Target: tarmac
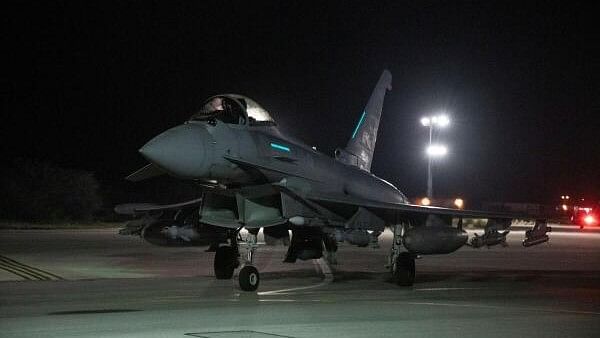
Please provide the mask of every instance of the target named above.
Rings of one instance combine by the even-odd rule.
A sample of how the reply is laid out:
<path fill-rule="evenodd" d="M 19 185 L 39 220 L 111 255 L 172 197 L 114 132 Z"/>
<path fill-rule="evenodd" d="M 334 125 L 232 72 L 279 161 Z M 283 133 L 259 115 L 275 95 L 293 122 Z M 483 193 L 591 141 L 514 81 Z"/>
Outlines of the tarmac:
<path fill-rule="evenodd" d="M 414 287 L 402 288 L 392 283 L 385 265 L 391 238 L 389 233 L 382 234 L 381 249 L 359 248 L 341 244 L 338 256 L 339 264 L 331 267 L 322 260 L 306 261 L 293 264 L 282 263 L 286 248 L 261 246 L 257 252 L 256 265 L 261 273 L 261 282 L 258 292 L 247 293 L 240 290 L 236 280 L 215 280 L 212 270 L 213 253 L 204 252 L 205 247 L 156 247 L 136 237 L 118 236 L 115 229 L 85 230 L 0 230 L 0 337 L 11 337 L 343 337 L 597 337 L 600 330 L 600 229 L 584 230 L 562 226 L 551 233 L 550 243 L 527 248 L 520 246 L 525 231 L 513 231 L 509 236 L 509 246 L 477 249 L 465 247 L 449 255 L 426 256 L 417 261 L 417 277 Z"/>

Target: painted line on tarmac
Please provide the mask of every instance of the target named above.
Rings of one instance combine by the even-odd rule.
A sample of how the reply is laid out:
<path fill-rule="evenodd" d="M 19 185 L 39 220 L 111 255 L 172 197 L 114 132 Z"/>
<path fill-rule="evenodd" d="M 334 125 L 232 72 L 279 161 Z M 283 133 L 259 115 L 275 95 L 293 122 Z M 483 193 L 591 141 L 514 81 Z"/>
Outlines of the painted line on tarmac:
<path fill-rule="evenodd" d="M 27 280 L 63 280 L 65 279 L 57 275 L 44 270 L 27 265 L 12 259 L 5 256 L 0 255 L 0 269 L 8 272 L 18 276 Z"/>
<path fill-rule="evenodd" d="M 600 238 L 600 233 L 590 232 L 551 232 L 547 235 L 551 238 L 553 237 L 551 236 L 562 237 L 579 237 L 583 239 L 588 238 L 592 238 L 596 239 Z"/>
<path fill-rule="evenodd" d="M 550 242 L 552 237 L 572 237 L 591 238 L 595 239 L 600 238 L 600 233 L 592 232 L 581 232 L 577 231 L 579 232 L 550 232 L 546 234 L 550 237 Z M 509 234 L 510 237 L 511 233 L 513 235 L 524 235 L 526 231 L 518 230 L 511 230 Z"/>
<path fill-rule="evenodd" d="M 318 259 L 314 259 L 313 262 L 314 266 L 318 273 L 322 273 L 324 276 L 324 280 L 318 284 L 307 286 L 292 288 L 276 290 L 260 292 L 256 293 L 260 296 L 282 295 L 293 292 L 300 291 L 317 288 L 324 286 L 333 282 L 333 274 L 327 262 L 322 258 Z"/>
<path fill-rule="evenodd" d="M 3 270 L 19 276 L 28 280 L 48 280 L 48 278 L 42 275 L 34 273 L 28 270 L 18 266 L 12 266 L 3 262 L 0 261 L 0 269 L 4 269 Z"/>
<path fill-rule="evenodd" d="M 553 224 L 549 224 L 547 225 L 553 228 L 562 229 L 578 230 L 579 228 L 579 226 L 577 225 L 565 225 Z M 533 224 L 530 226 L 533 227 Z M 518 224 L 517 226 L 519 226 Z M 526 227 L 525 225 L 524 227 Z"/>
<path fill-rule="evenodd" d="M 550 227 L 557 229 L 580 230 L 578 225 L 564 225 L 553 223 L 546 224 Z M 534 223 L 533 222 L 529 224 L 523 224 L 515 223 L 511 225 L 511 228 L 526 228 L 530 229 L 534 227 Z M 483 230 L 483 227 L 482 229 L 479 230 Z M 478 229 L 473 229 L 476 230 Z"/>
<path fill-rule="evenodd" d="M 26 274 L 23 274 L 19 271 L 6 266 L 0 265 L 0 269 L 1 269 L 8 272 L 13 274 L 26 280 L 34 280 Z"/>
<path fill-rule="evenodd" d="M 526 311 L 531 312 L 531 311 L 540 312 L 555 313 L 576 314 L 589 315 L 600 316 L 600 312 L 587 311 L 569 310 L 555 310 L 544 308 L 513 307 L 488 305 L 468 304 L 443 303 L 429 302 L 406 302 L 406 304 L 414 305 L 435 306 L 453 307 L 474 308 L 502 309 L 506 309 Z"/>
<path fill-rule="evenodd" d="M 478 290 L 483 289 L 485 288 L 475 287 L 441 287 L 437 288 L 419 288 L 414 290 L 417 291 L 445 291 L 464 290 Z"/>

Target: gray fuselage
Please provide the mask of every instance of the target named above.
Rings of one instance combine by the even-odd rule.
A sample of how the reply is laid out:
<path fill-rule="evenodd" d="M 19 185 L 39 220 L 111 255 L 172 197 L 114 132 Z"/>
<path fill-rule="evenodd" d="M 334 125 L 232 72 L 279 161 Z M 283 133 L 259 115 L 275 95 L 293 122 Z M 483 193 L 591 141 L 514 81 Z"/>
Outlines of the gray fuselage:
<path fill-rule="evenodd" d="M 242 124 L 228 124 L 221 121 L 189 121 L 184 124 L 171 128 L 148 142 L 140 151 L 146 157 L 173 175 L 181 178 L 200 180 L 212 180 L 225 184 L 253 185 L 278 182 L 285 178 L 297 178 L 312 190 L 363 198 L 369 200 L 393 203 L 407 203 L 407 199 L 396 187 L 368 172 L 346 164 L 319 152 L 300 142 L 283 136 L 275 126 L 250 126 Z M 254 170 L 249 170 L 239 163 L 251 163 Z"/>

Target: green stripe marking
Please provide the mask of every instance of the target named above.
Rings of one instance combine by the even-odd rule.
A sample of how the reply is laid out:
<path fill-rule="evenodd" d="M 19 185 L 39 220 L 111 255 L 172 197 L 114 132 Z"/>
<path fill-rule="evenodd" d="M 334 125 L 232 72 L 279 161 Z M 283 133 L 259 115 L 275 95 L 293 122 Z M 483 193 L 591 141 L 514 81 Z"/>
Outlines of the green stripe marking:
<path fill-rule="evenodd" d="M 366 114 L 366 110 L 362 113 L 361 117 L 358 122 L 352 135 L 352 139 L 354 139 L 357 133 L 365 118 Z"/>
<path fill-rule="evenodd" d="M 289 147 L 275 143 L 270 143 L 270 146 L 275 149 L 287 152 L 289 152 L 291 151 Z"/>

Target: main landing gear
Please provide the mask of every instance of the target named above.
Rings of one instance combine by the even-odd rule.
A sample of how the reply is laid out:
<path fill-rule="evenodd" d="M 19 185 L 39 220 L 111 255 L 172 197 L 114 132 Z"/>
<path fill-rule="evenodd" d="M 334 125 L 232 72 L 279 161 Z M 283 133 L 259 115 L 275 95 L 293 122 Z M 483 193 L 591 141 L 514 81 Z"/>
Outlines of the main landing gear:
<path fill-rule="evenodd" d="M 391 272 L 391 276 L 394 282 L 400 286 L 412 286 L 414 282 L 416 273 L 415 264 L 415 256 L 408 252 L 401 251 L 402 246 L 402 237 L 404 233 L 404 225 L 395 225 L 393 231 L 393 239 L 392 246 L 389 258 L 389 265 Z"/>
<path fill-rule="evenodd" d="M 217 247 L 214 260 L 214 271 L 217 279 L 231 279 L 236 268 L 240 266 L 239 256 L 240 258 L 239 247 L 245 247 L 246 251 L 246 255 L 243 266 L 238 275 L 240 288 L 245 291 L 255 291 L 259 287 L 260 277 L 258 270 L 253 265 L 254 252 L 258 246 L 257 243 L 257 237 L 258 229 L 252 229 L 248 231 L 247 239 L 243 240 L 239 235 L 239 229 L 233 233 L 229 238 L 230 245 Z"/>

